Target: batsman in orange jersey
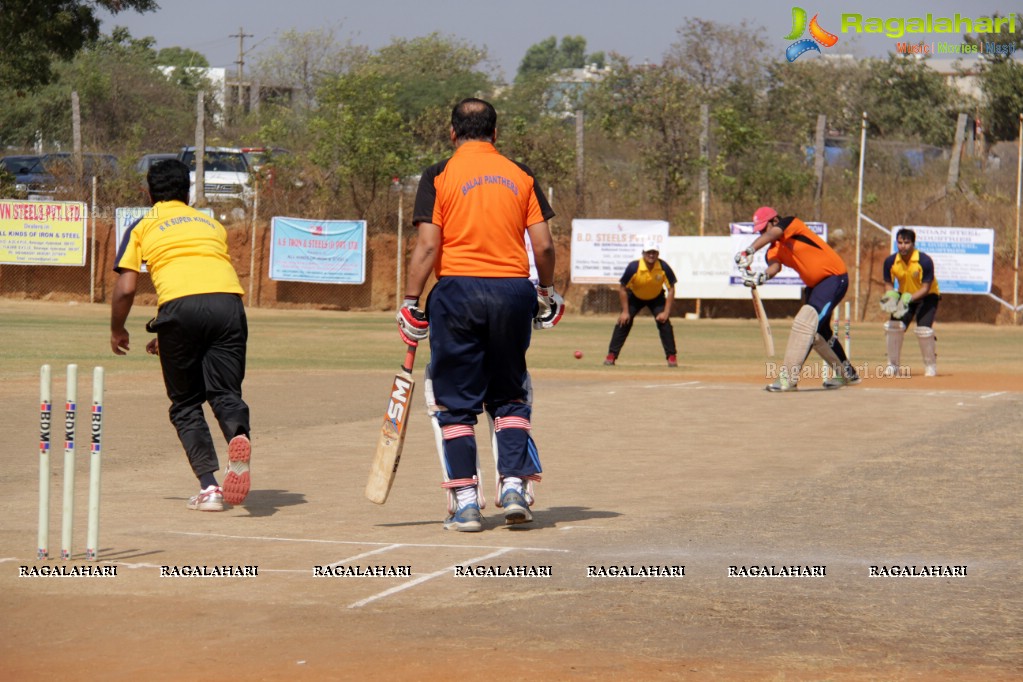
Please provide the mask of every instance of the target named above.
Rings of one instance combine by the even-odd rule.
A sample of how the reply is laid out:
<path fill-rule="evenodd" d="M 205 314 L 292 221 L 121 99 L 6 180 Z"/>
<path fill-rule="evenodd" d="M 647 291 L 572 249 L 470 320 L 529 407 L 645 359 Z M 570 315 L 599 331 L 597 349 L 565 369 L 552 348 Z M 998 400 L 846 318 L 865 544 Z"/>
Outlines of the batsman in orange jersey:
<path fill-rule="evenodd" d="M 774 208 L 762 206 L 753 215 L 754 231 L 759 235 L 752 244 L 734 256 L 748 286 L 760 285 L 779 273 L 784 264 L 797 272 L 806 286 L 804 301 L 793 322 L 783 361 L 776 381 L 766 387 L 768 391 L 779 392 L 795 391 L 805 362 L 812 348 L 832 367 L 832 376 L 824 382 L 824 388 L 836 388 L 859 383 L 860 379 L 830 327 L 830 316 L 847 292 L 849 281 L 847 269 L 841 257 L 800 219 L 793 216 L 781 217 Z M 749 270 L 755 252 L 767 245 L 766 255 L 767 267 L 763 273 Z"/>
<path fill-rule="evenodd" d="M 498 117 L 492 104 L 472 97 L 453 107 L 449 132 L 455 153 L 423 171 L 417 193 L 413 219 L 418 238 L 409 263 L 404 302 L 397 315 L 400 336 L 409 346 L 429 337 L 431 356 L 424 388 L 442 467 L 443 487 L 448 493 L 448 514 L 444 529 L 473 533 L 484 529 L 475 425 L 484 411 L 492 429 L 491 448 L 495 457 L 498 483 L 497 506 L 503 509 L 506 525 L 531 522 L 532 485 L 541 475 L 539 454 L 531 436 L 532 392 L 525 359 L 533 330 L 550 329 L 563 317 L 564 301 L 554 289 L 555 250 L 547 221 L 555 215 L 529 168 L 500 154 L 495 146 Z M 525 237 L 529 233 L 539 284 L 531 283 Z M 423 309 L 418 306 L 430 273 L 438 278 Z"/>

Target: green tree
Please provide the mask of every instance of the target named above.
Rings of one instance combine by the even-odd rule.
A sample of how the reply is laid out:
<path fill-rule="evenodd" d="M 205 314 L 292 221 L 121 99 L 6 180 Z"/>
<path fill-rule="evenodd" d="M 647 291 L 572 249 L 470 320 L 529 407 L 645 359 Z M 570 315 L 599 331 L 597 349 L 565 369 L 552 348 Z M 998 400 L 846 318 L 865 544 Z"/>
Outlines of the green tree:
<path fill-rule="evenodd" d="M 207 68 L 210 66 L 207 58 L 202 54 L 191 49 L 174 46 L 160 49 L 156 55 L 156 59 L 157 63 L 163 66 L 172 66 L 190 68 L 196 67 Z"/>
<path fill-rule="evenodd" d="M 989 142 L 1015 139 L 1019 134 L 1019 114 L 1023 112 L 1023 65 L 1014 55 L 1023 48 L 1023 38 L 1008 32 L 1008 26 L 1003 25 L 1000 33 L 965 36 L 967 42 L 974 45 L 983 45 L 985 49 L 981 54 L 982 63 L 980 77 L 980 84 L 983 97 L 981 112 Z M 996 13 L 992 17 L 992 21 L 999 19 L 1000 15 Z"/>
<path fill-rule="evenodd" d="M 5 0 L 0 7 L 0 80 L 7 88 L 21 92 L 48 83 L 52 77 L 52 65 L 55 60 L 69 60 L 88 44 L 98 39 L 100 32 L 100 21 L 95 12 L 101 7 L 114 14 L 126 10 L 145 12 L 159 9 L 155 0 Z"/>
<path fill-rule="evenodd" d="M 811 59 L 789 63 L 781 59 L 770 64 L 765 119 L 777 138 L 799 143 L 812 142 L 818 114 L 825 114 L 829 129 L 848 134 L 857 130 L 861 119 L 860 94 L 869 75 L 868 67 L 864 62 L 850 58 L 833 60 Z"/>
<path fill-rule="evenodd" d="M 603 51 L 586 55 L 586 40 L 581 36 L 564 36 L 559 44 L 555 35 L 529 47 L 520 64 L 516 77 L 516 82 L 538 76 L 546 76 L 563 69 L 582 68 L 588 64 L 596 64 L 599 68 L 603 68 L 606 60 Z"/>
<path fill-rule="evenodd" d="M 565 187 L 574 185 L 575 142 L 574 119 L 552 115 L 549 110 L 549 96 L 546 79 L 533 79 L 504 90 L 493 102 L 498 111 L 498 136 L 497 145 L 505 155 L 528 166 L 545 186 Z"/>
<path fill-rule="evenodd" d="M 396 84 L 374 73 L 360 72 L 340 75 L 324 84 L 316 95 L 320 105 L 310 119 L 309 130 L 314 142 L 311 160 L 323 171 L 324 209 L 337 208 L 337 197 L 345 197 L 358 216 L 370 220 L 378 219 L 394 177 L 406 177 L 414 171 L 412 138 L 396 104 Z"/>
<path fill-rule="evenodd" d="M 938 146 L 948 146 L 953 139 L 955 122 L 961 104 L 956 93 L 940 74 L 928 67 L 924 60 L 890 53 L 886 60 L 872 60 L 868 66 L 868 74 L 859 97 L 859 110 L 868 112 L 871 133 L 883 137 L 917 141 Z"/>
<path fill-rule="evenodd" d="M 690 193 L 695 170 L 700 162 L 697 148 L 699 99 L 692 84 L 671 67 L 650 65 L 632 66 L 621 56 L 613 56 L 611 74 L 590 91 L 590 106 L 602 129 L 613 139 L 630 143 L 637 150 L 650 201 L 658 205 L 663 219 L 672 220 L 674 207 Z"/>
<path fill-rule="evenodd" d="M 398 38 L 369 57 L 365 67 L 369 73 L 393 85 L 393 104 L 411 134 L 420 163 L 431 163 L 450 152 L 447 124 L 453 106 L 464 97 L 490 97 L 496 80 L 485 49 L 463 40 L 433 33 L 425 36 L 410 39 Z"/>
<path fill-rule="evenodd" d="M 70 93 L 77 92 L 81 103 L 83 144 L 86 149 L 116 153 L 143 150 L 175 150 L 194 130 L 192 94 L 158 69 L 152 38 L 134 39 L 125 28 L 116 28 L 111 36 L 102 36 L 68 62 L 55 62 L 52 82 L 20 97 L 10 98 L 11 106 L 0 109 L 0 143 L 27 148 L 40 140 L 45 147 L 58 146 L 68 149 L 72 143 Z"/>
<path fill-rule="evenodd" d="M 753 114 L 754 107 L 741 111 L 729 106 L 714 109 L 714 138 L 717 144 L 717 154 L 711 166 L 712 192 L 731 204 L 733 216 L 749 213 L 754 205 L 777 203 L 790 199 L 811 186 L 812 176 L 810 169 L 801 164 L 799 158 L 774 144 L 771 138 L 772 130 Z"/>

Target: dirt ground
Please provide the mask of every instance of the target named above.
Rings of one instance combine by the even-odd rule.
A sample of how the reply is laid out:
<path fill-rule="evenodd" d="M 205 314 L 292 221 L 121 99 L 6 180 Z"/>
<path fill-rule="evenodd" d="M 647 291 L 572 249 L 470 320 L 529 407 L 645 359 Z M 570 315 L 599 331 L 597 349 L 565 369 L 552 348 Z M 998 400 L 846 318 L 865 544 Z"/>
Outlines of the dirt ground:
<path fill-rule="evenodd" d="M 38 379 L 19 377 L 0 384 L 3 477 L 0 481 L 0 679 L 11 680 L 349 680 L 439 680 L 519 677 L 546 680 L 1012 680 L 1023 678 L 1023 599 L 1019 585 L 1023 486 L 1019 432 L 1023 410 L 1023 376 L 953 374 L 932 379 L 874 380 L 843 390 L 768 394 L 754 378 L 723 380 L 695 372 L 652 374 L 619 369 L 536 373 L 534 432 L 545 468 L 531 525 L 508 529 L 491 505 L 483 534 L 443 532 L 443 499 L 431 430 L 422 410 L 416 410 L 390 502 L 379 508 L 362 497 L 388 378 L 377 371 L 250 371 L 245 391 L 255 416 L 252 493 L 244 504 L 221 514 L 190 513 L 184 506 L 195 485 L 166 416 L 167 402 L 157 384 L 114 377 L 107 380 L 100 566 L 116 566 L 117 577 L 20 577 L 21 568 L 45 565 L 36 561 Z M 161 577 L 161 566 L 258 566 L 256 577 Z M 825 566 L 819 577 L 729 577 L 730 566 Z M 408 577 L 313 577 L 314 566 L 411 567 Z M 680 577 L 587 577 L 588 567 L 685 566 Z M 550 567 L 550 577 L 458 577 L 457 566 Z M 87 457 L 79 455 L 74 566 L 84 562 Z M 959 577 L 870 577 L 871 566 L 966 567 Z M 52 458 L 50 555 L 59 555 L 60 435 Z M 483 447 L 485 492 L 493 498 L 492 462 Z M 55 433 L 63 418 L 54 399 Z"/>

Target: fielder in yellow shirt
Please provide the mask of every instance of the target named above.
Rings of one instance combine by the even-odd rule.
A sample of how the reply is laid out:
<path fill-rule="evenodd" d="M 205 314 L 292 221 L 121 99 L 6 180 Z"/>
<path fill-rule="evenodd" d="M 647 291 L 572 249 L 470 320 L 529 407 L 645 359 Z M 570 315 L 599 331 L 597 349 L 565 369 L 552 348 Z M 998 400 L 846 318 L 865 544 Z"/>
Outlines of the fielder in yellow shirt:
<path fill-rule="evenodd" d="M 628 264 L 620 280 L 619 294 L 621 306 L 621 313 L 615 325 L 604 365 L 610 366 L 614 365 L 631 330 L 635 316 L 645 308 L 649 308 L 654 317 L 668 366 L 677 368 L 677 350 L 670 315 L 677 278 L 669 265 L 659 258 L 659 247 L 656 240 L 649 240 L 644 244 L 641 258 Z"/>

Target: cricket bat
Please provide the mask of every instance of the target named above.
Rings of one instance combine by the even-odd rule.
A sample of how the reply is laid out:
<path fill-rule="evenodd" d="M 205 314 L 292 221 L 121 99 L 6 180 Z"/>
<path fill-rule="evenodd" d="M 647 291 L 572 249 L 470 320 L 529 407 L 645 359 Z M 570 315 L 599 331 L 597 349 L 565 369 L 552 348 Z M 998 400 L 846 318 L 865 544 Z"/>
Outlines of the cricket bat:
<path fill-rule="evenodd" d="M 751 293 L 754 305 L 755 313 L 759 323 L 762 337 L 768 357 L 774 357 L 775 351 L 773 337 L 769 322 L 757 286 L 751 287 Z"/>
<path fill-rule="evenodd" d="M 409 345 L 401 371 L 394 376 L 379 438 L 365 491 L 366 498 L 377 504 L 385 504 L 396 474 L 405 437 L 411 399 L 415 383 L 412 373 L 417 346 Z"/>

